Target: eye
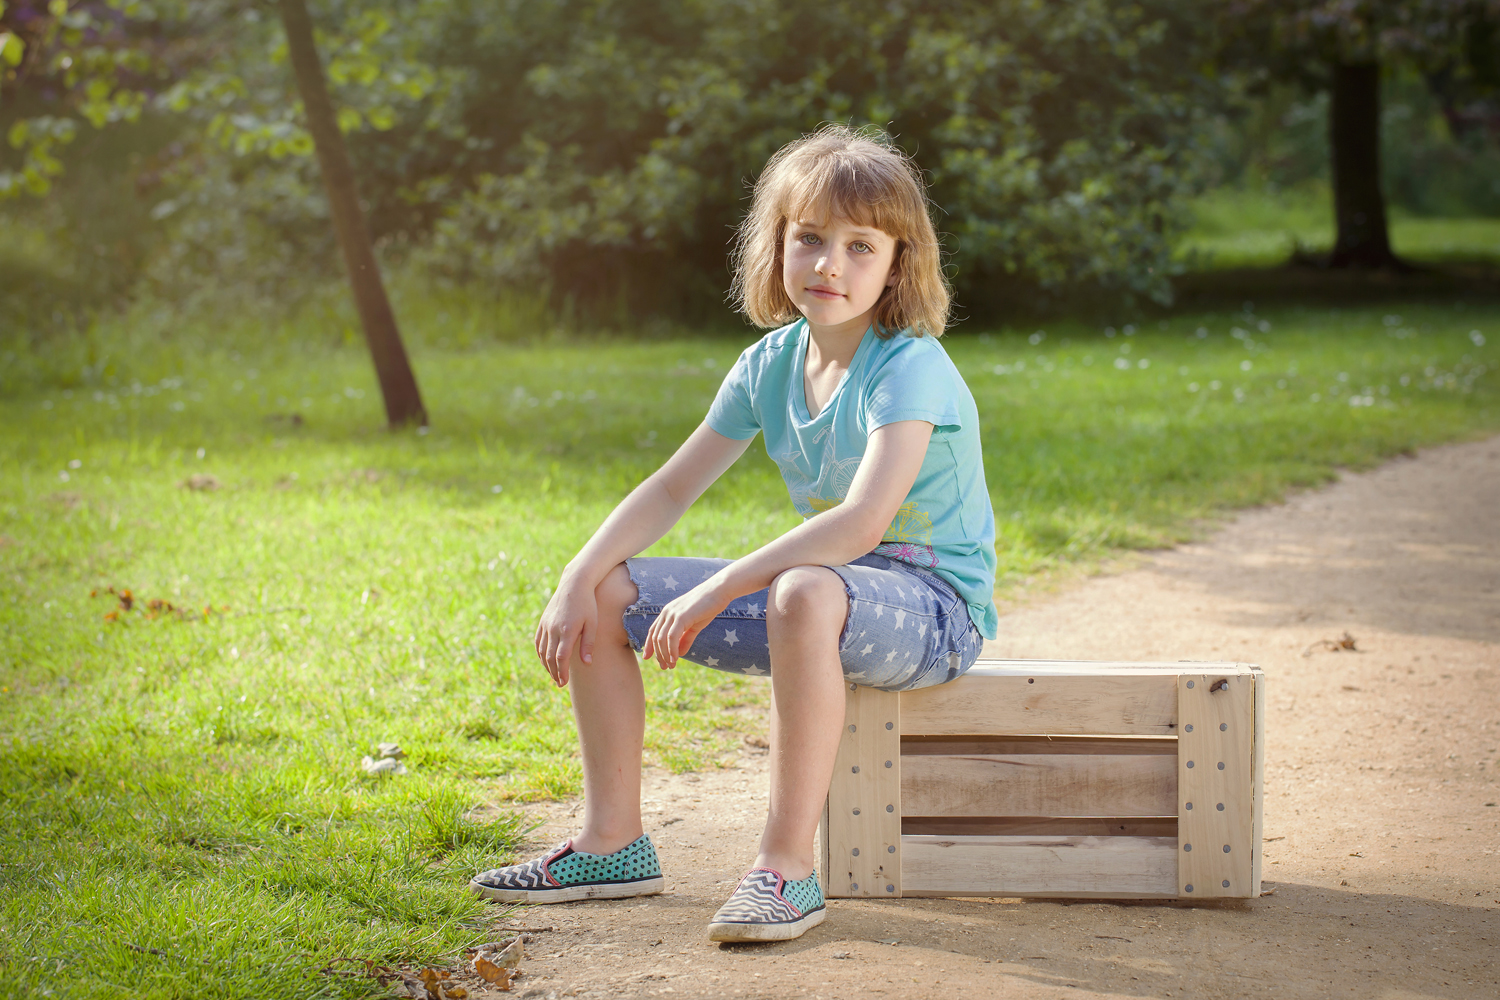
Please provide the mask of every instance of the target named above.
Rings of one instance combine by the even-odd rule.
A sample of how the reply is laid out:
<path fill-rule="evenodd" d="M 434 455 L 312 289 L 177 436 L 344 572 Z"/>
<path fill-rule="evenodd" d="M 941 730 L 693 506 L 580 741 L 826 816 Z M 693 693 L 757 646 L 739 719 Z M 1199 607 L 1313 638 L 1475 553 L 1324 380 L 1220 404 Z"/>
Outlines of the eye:
<path fill-rule="evenodd" d="M 818 245 L 822 242 L 817 235 L 812 233 L 803 233 L 797 237 L 798 242 L 811 246 Z"/>
<path fill-rule="evenodd" d="M 851 245 L 851 249 L 860 254 L 871 253 L 875 252 L 868 243 L 861 241 L 857 241 Z"/>

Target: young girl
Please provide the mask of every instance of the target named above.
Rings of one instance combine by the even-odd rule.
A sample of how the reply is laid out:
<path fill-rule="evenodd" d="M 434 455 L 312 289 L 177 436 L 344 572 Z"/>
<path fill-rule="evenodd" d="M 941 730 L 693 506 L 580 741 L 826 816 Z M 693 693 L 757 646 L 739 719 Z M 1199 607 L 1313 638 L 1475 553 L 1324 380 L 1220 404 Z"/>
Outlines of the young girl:
<path fill-rule="evenodd" d="M 478 874 L 470 886 L 486 898 L 537 903 L 653 894 L 664 887 L 656 853 L 642 826 L 640 795 L 645 696 L 635 652 L 669 670 L 681 658 L 727 672 L 771 676 L 771 773 L 768 817 L 754 864 L 708 925 L 713 941 L 761 941 L 795 939 L 826 916 L 812 852 L 843 724 L 846 681 L 894 691 L 941 684 L 964 674 L 996 629 L 994 522 L 983 473 L 976 406 L 962 378 L 936 340 L 945 329 L 949 300 L 920 172 L 880 134 L 831 125 L 780 150 L 767 164 L 738 237 L 734 293 L 742 310 L 761 327 L 787 323 L 744 351 L 726 378 L 703 423 L 662 467 L 621 503 L 566 568 L 535 632 L 536 651 L 557 685 L 570 685 L 584 772 L 585 816 L 579 834 L 539 859 Z M 759 432 L 805 522 L 740 559 L 635 557 L 665 534 L 701 494 L 740 457 Z"/>

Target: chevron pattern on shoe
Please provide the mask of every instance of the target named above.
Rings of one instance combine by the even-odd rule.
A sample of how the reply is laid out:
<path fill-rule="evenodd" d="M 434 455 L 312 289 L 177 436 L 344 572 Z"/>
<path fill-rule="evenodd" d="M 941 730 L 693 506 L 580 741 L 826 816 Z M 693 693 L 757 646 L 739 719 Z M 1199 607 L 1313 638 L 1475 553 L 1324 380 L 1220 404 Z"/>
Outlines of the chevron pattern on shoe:
<path fill-rule="evenodd" d="M 793 922 L 803 917 L 803 913 L 785 899 L 781 891 L 785 881 L 780 874 L 770 869 L 758 868 L 750 871 L 743 877 L 735 891 L 714 916 L 712 923 L 747 923 L 760 924 Z"/>
<path fill-rule="evenodd" d="M 542 856 L 527 862 L 487 871 L 475 876 L 474 882 L 492 888 L 518 890 L 532 890 L 556 888 L 561 884 L 548 872 L 548 864 L 569 851 L 571 842 L 565 842 Z"/>

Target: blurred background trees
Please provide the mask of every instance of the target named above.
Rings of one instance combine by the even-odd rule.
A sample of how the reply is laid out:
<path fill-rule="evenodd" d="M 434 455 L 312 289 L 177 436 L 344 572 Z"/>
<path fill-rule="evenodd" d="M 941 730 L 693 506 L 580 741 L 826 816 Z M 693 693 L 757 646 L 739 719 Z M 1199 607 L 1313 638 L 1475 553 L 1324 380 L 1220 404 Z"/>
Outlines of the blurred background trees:
<path fill-rule="evenodd" d="M 1231 9 L 1197 0 L 899 3 L 847 0 L 812 7 L 783 0 L 311 0 L 310 6 L 336 112 L 379 259 L 402 275 L 548 299 L 554 312 L 625 324 L 654 315 L 695 322 L 723 316 L 727 242 L 755 174 L 775 147 L 829 119 L 885 125 L 928 171 L 961 307 L 970 315 L 1093 298 L 1169 298 L 1185 232 L 1205 190 L 1309 191 L 1339 221 L 1333 263 L 1392 264 L 1382 211 L 1500 215 L 1495 5 L 1491 0 L 1321 3 L 1245 0 Z M 8 42 L 0 106 L 0 188 L 10 245 L 3 260 L 7 315 L 46 324 L 62 304 L 150 294 L 178 304 L 198 299 L 287 302 L 340 273 L 337 247 L 275 4 L 250 0 L 11 0 L 0 17 Z M 1329 119 L 1355 102 L 1361 142 L 1330 158 Z"/>

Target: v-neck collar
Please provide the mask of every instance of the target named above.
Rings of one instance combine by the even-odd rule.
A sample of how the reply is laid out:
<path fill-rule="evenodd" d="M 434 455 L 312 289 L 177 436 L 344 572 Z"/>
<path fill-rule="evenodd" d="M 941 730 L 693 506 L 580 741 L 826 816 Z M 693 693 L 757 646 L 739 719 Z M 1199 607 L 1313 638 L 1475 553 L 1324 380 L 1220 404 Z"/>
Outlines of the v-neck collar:
<path fill-rule="evenodd" d="M 815 423 L 826 416 L 842 392 L 851 375 L 858 367 L 867 351 L 871 339 L 875 336 L 873 323 L 866 330 L 848 366 L 816 417 L 811 415 L 806 396 L 805 375 L 805 361 L 810 343 L 810 328 L 804 318 L 801 322 L 801 330 L 796 344 L 792 380 L 793 417 L 799 423 L 805 425 Z"/>

